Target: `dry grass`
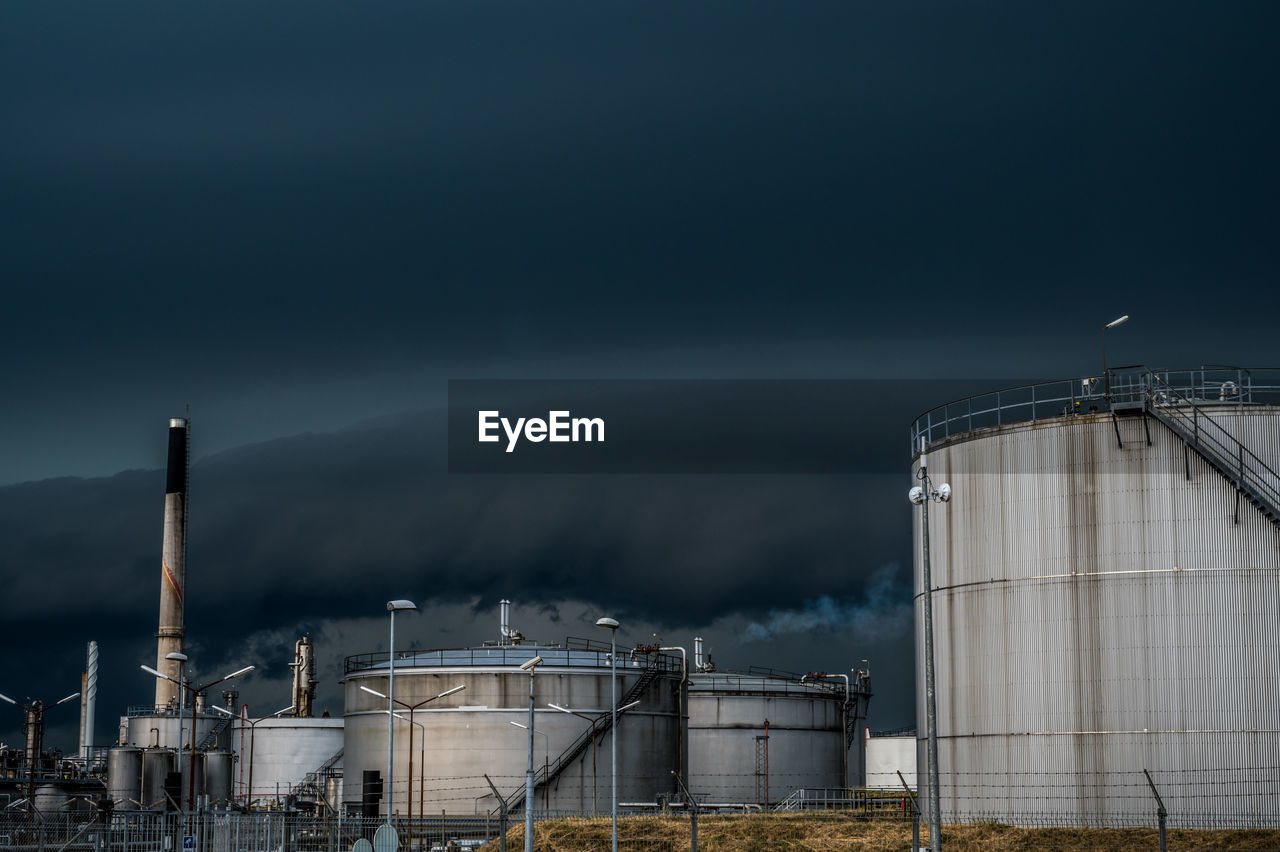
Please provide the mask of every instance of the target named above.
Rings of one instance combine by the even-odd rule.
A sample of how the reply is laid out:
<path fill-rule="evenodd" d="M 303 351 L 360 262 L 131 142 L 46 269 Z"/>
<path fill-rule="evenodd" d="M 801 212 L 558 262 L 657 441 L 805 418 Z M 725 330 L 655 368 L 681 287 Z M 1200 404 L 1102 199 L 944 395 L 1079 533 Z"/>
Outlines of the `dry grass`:
<path fill-rule="evenodd" d="M 698 821 L 699 849 L 738 852 L 827 852 L 910 852 L 912 828 L 906 821 L 865 819 L 847 814 L 759 814 L 743 816 L 701 816 Z M 1155 828 L 1020 828 L 992 822 L 947 827 L 943 832 L 946 852 L 977 850 L 985 852 L 1129 852 L 1159 849 Z M 1275 852 L 1280 849 L 1280 830 L 1173 830 L 1167 834 L 1170 852 Z M 534 831 L 537 852 L 609 852 L 611 841 L 609 818 L 557 820 L 539 823 Z M 687 818 L 631 817 L 619 820 L 619 852 L 682 852 L 689 849 L 689 823 Z M 508 834 L 508 850 L 521 850 L 523 845 L 523 825 L 517 825 Z M 921 826 L 921 844 L 927 846 L 927 827 Z M 497 852 L 497 841 L 485 846 L 482 852 Z"/>

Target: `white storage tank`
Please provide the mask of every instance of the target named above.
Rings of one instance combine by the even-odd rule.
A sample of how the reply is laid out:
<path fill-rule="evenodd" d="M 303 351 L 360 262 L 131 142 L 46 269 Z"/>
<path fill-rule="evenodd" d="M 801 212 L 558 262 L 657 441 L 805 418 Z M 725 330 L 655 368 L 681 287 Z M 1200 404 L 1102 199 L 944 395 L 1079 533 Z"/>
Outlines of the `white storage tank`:
<path fill-rule="evenodd" d="M 246 721 L 235 719 L 230 734 L 231 746 L 237 758 L 232 787 L 235 801 L 256 808 L 283 805 L 285 798 L 309 781 L 309 776 L 325 768 L 342 768 L 344 726 L 342 718 L 301 718 L 282 716 Z M 324 779 L 314 779 L 323 787 Z"/>
<path fill-rule="evenodd" d="M 1173 821 L 1201 815 L 1245 824 L 1280 817 L 1273 786 L 1280 746 L 1280 531 L 1262 509 L 1280 493 L 1280 393 L 1256 371 L 1233 371 L 1227 380 L 1206 370 L 1175 374 L 1133 370 L 1112 378 L 1114 417 L 1098 383 L 1078 380 L 1012 390 L 947 405 L 917 420 L 913 436 L 928 439 L 928 469 L 934 485 L 949 482 L 953 498 L 929 507 L 942 808 L 944 819 L 980 814 L 1014 820 L 1019 815 L 1093 821 L 1149 820 L 1155 806 L 1142 771 L 1149 769 Z M 915 510 L 917 648 L 921 779 L 926 765 L 920 510 Z"/>

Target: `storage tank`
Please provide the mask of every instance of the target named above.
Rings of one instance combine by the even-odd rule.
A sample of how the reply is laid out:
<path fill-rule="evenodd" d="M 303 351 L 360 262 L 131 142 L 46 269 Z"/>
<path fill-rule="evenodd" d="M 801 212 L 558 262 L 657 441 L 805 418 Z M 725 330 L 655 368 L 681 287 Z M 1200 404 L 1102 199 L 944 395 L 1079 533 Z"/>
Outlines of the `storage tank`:
<path fill-rule="evenodd" d="M 534 808 L 585 812 L 608 812 L 611 750 L 609 645 L 585 640 L 571 640 L 563 645 L 512 644 L 398 653 L 395 661 L 395 698 L 411 707 L 462 684 L 466 690 L 426 703 L 413 713 L 412 776 L 409 771 L 411 724 L 396 719 L 394 811 L 408 816 L 410 777 L 413 781 L 413 813 L 473 815 L 497 811 L 497 803 L 483 777 L 486 773 L 513 807 L 522 807 L 528 749 L 528 732 L 510 723 L 528 724 L 530 675 L 519 666 L 540 655 L 534 678 L 537 781 Z M 678 766 L 680 656 L 663 653 L 629 654 L 619 649 L 617 670 L 619 706 L 637 699 L 641 704 L 618 717 L 619 802 L 653 803 L 676 789 L 672 773 Z M 388 658 L 385 653 L 350 657 L 346 659 L 344 776 L 359 779 L 365 770 L 387 771 L 387 701 L 362 690 L 362 686 L 387 694 Z M 589 720 L 550 708 L 554 703 L 587 717 L 600 717 L 594 749 Z M 360 803 L 361 784 L 346 785 L 344 796 L 349 807 Z"/>
<path fill-rule="evenodd" d="M 232 725 L 230 740 L 238 761 L 235 771 L 234 793 L 236 801 L 256 807 L 265 807 L 278 802 L 309 780 L 311 774 L 340 765 L 339 761 L 343 752 L 343 718 L 300 718 L 284 716 L 246 721 L 238 719 Z M 316 776 L 312 781 L 319 786 L 324 780 Z M 385 742 L 382 758 L 385 764 Z M 308 790 L 314 795 L 320 790 Z"/>
<path fill-rule="evenodd" d="M 165 797 L 164 786 L 167 775 L 176 770 L 176 755 L 172 750 L 156 748 L 142 749 L 142 770 L 140 784 L 142 795 L 140 799 L 143 809 L 154 810 L 165 808 Z"/>
<path fill-rule="evenodd" d="M 36 787 L 34 794 L 34 809 L 46 817 L 50 817 L 59 811 L 68 803 L 70 796 L 67 789 L 54 785 L 43 785 Z"/>
<path fill-rule="evenodd" d="M 114 804 L 115 810 L 138 810 L 141 801 L 142 749 L 134 747 L 117 747 L 109 750 L 108 754 L 107 781 L 108 796 Z"/>
<path fill-rule="evenodd" d="M 231 801 L 232 795 L 234 756 L 231 752 L 216 751 L 203 754 L 203 793 L 207 796 L 211 807 L 223 807 Z"/>
<path fill-rule="evenodd" d="M 697 801 L 708 803 L 754 803 L 764 805 L 780 802 L 797 789 L 839 789 L 847 786 L 846 773 L 858 774 L 857 765 L 849 768 L 850 738 L 864 717 L 869 693 L 866 681 L 853 683 L 847 693 L 843 679 L 814 680 L 801 675 L 760 670 L 744 672 L 693 673 L 690 677 L 688 703 L 689 749 L 688 766 L 690 791 Z"/>
<path fill-rule="evenodd" d="M 928 507 L 934 614 L 939 767 L 944 820 L 972 815 L 1120 822 L 1138 814 L 1147 823 L 1156 807 L 1142 770 L 1149 770 L 1173 821 L 1207 815 L 1224 824 L 1280 817 L 1273 770 L 1280 762 L 1280 535 L 1266 508 L 1280 500 L 1280 382 L 1257 371 L 1156 373 L 1141 368 L 1112 374 L 1110 400 L 1101 381 L 1075 380 L 1008 390 L 951 404 L 923 415 L 913 427 L 913 447 L 924 438 L 932 484 L 950 483 L 952 499 Z M 921 511 L 915 511 L 919 766 L 926 777 Z"/>

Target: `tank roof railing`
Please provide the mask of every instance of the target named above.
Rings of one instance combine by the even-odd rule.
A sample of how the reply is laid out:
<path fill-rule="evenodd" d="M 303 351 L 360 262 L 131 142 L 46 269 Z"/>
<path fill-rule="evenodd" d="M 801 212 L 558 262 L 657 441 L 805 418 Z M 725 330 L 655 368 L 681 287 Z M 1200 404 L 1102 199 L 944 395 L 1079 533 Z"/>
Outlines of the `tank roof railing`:
<path fill-rule="evenodd" d="M 525 644 L 517 645 L 396 651 L 396 665 L 410 667 L 443 667 L 518 666 L 538 654 L 544 658 L 543 666 L 565 666 L 591 668 L 609 668 L 609 650 L 608 644 L 570 638 L 564 644 L 546 645 Z M 386 667 L 390 657 L 387 652 L 374 652 L 349 656 L 344 659 L 344 675 Z M 678 673 L 681 669 L 679 655 L 665 653 L 655 653 L 646 656 L 656 657 L 655 665 L 663 672 Z M 619 647 L 619 669 L 634 668 L 624 656 L 630 649 Z"/>
<path fill-rule="evenodd" d="M 919 454 L 921 437 L 929 444 L 978 429 L 1105 411 L 1108 407 L 1103 377 L 1095 376 L 1049 381 L 1005 388 L 948 402 L 926 411 L 914 420 L 910 427 L 911 459 Z M 1144 377 L 1151 374 L 1192 401 L 1209 404 L 1280 405 L 1280 368 L 1250 368 L 1210 365 L 1188 370 L 1152 370 L 1139 366 L 1109 368 L 1112 400 L 1128 399 L 1142 383 Z"/>

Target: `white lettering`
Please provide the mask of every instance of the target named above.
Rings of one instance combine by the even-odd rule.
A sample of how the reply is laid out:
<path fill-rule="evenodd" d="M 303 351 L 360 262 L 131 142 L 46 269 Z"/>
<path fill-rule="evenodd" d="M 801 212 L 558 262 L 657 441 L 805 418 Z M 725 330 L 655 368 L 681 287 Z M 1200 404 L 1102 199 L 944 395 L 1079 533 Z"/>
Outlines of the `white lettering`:
<path fill-rule="evenodd" d="M 499 412 L 495 410 L 483 410 L 478 412 L 479 433 L 478 442 L 498 442 L 499 438 L 497 434 L 490 434 L 490 432 L 499 428 L 499 424 L 493 420 L 498 417 Z"/>
<path fill-rule="evenodd" d="M 604 442 L 604 418 L 573 418 L 572 423 L 572 440 L 590 442 L 595 441 Z M 579 437 L 579 427 L 583 427 L 584 437 Z M 593 426 L 595 431 L 595 436 L 593 439 Z"/>
<path fill-rule="evenodd" d="M 526 418 L 519 418 L 512 429 L 510 422 L 507 418 L 500 418 L 503 428 L 507 435 L 508 439 L 507 453 L 513 452 L 523 425 Z"/>
<path fill-rule="evenodd" d="M 523 417 L 512 420 L 502 416 L 499 410 L 478 410 L 478 441 L 485 443 L 500 442 L 499 427 L 506 436 L 505 452 L 510 453 L 514 451 L 522 436 L 527 441 L 538 443 L 548 440 L 552 442 L 604 442 L 604 418 L 572 418 L 569 410 L 553 410 L 548 413 L 548 419 Z"/>
<path fill-rule="evenodd" d="M 569 431 L 570 423 L 568 419 L 570 412 L 566 410 L 554 410 L 549 412 L 549 421 L 550 427 L 549 440 L 552 442 L 568 442 L 571 440 Z"/>

